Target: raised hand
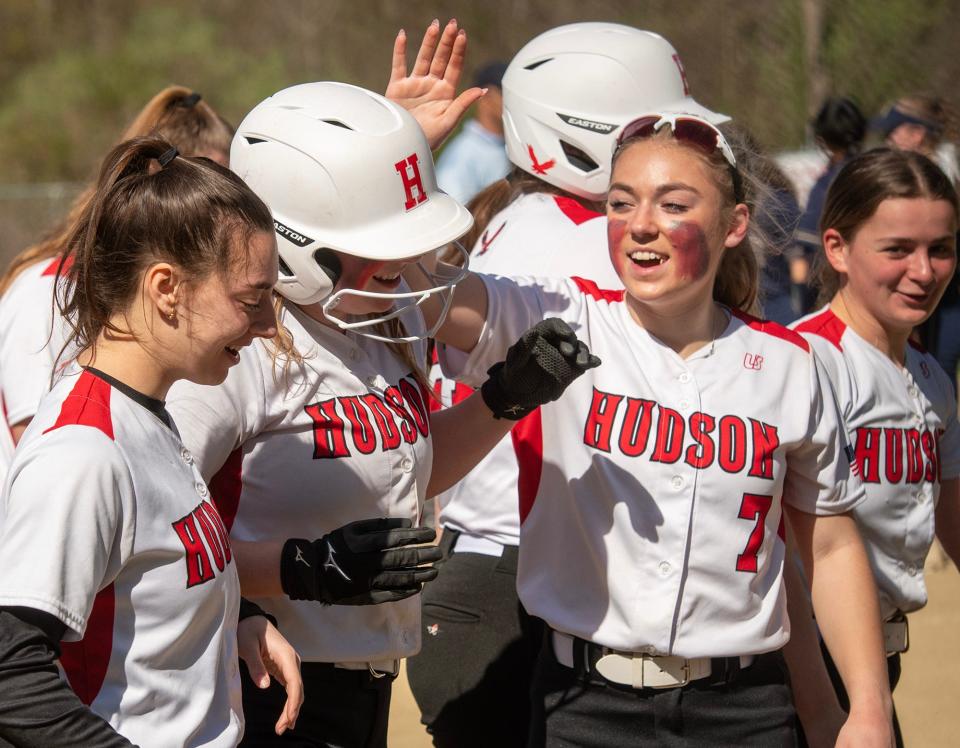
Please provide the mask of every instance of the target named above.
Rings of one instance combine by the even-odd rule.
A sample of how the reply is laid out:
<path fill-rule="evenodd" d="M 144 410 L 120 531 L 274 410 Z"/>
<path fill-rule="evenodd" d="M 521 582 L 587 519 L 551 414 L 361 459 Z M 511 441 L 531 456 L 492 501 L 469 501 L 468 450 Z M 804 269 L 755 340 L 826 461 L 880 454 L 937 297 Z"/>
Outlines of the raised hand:
<path fill-rule="evenodd" d="M 471 105 L 485 93 L 485 89 L 469 88 L 457 96 L 456 92 L 463 69 L 467 39 L 465 30 L 459 28 L 456 19 L 451 19 L 441 31 L 439 20 L 435 19 L 427 28 L 412 70 L 408 76 L 406 58 L 406 33 L 402 29 L 396 37 L 393 50 L 391 73 L 385 96 L 406 109 L 415 117 L 423 130 L 432 149 L 437 149 L 456 126 Z"/>

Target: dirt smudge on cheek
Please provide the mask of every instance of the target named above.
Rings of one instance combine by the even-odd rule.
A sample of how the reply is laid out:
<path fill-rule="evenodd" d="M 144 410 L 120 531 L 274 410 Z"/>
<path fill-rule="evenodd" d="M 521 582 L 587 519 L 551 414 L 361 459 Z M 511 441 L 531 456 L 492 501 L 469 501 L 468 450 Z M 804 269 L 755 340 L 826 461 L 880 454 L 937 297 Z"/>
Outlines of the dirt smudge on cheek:
<path fill-rule="evenodd" d="M 709 266 L 710 255 L 708 242 L 702 228 L 694 222 L 675 222 L 666 233 L 675 251 L 673 259 L 677 266 L 678 276 L 690 280 L 696 280 L 704 276 Z"/>

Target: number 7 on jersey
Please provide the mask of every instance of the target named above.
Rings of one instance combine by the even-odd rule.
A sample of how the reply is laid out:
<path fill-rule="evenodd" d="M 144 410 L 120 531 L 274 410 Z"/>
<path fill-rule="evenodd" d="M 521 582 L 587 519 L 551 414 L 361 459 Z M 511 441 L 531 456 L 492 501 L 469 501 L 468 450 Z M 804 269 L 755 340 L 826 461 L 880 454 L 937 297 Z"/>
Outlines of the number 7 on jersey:
<path fill-rule="evenodd" d="M 738 517 L 745 520 L 755 520 L 756 524 L 750 534 L 744 552 L 738 555 L 736 565 L 737 571 L 756 573 L 758 568 L 757 557 L 763 542 L 765 530 L 765 519 L 773 504 L 773 497 L 769 495 L 761 495 L 744 493 Z"/>

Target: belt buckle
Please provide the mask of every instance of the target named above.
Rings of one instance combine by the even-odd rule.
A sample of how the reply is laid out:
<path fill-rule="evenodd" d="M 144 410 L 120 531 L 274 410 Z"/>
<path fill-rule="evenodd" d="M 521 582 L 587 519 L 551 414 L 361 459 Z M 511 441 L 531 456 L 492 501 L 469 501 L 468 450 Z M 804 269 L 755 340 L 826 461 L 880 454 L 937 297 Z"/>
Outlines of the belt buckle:
<path fill-rule="evenodd" d="M 623 685 L 627 685 L 637 689 L 650 688 L 660 689 L 682 687 L 690 682 L 690 663 L 686 658 L 671 656 L 653 656 L 648 654 L 632 653 L 623 654 L 612 652 L 601 657 L 594 666 L 594 670 L 609 681 Z"/>
<path fill-rule="evenodd" d="M 690 682 L 690 664 L 688 659 L 675 656 L 653 656 L 645 654 L 633 657 L 634 688 L 652 688 L 657 689 L 683 687 Z"/>

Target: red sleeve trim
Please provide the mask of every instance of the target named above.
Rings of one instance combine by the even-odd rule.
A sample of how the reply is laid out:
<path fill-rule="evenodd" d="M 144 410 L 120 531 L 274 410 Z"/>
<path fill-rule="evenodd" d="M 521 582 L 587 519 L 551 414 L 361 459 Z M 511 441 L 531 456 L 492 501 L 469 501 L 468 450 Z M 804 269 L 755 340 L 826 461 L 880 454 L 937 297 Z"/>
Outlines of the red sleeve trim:
<path fill-rule="evenodd" d="M 54 425 L 47 429 L 44 433 L 69 425 L 79 425 L 97 428 L 112 440 L 114 436 L 110 406 L 111 385 L 88 371 L 83 371 L 69 394 L 62 403 L 60 413 Z"/>
<path fill-rule="evenodd" d="M 574 276 L 572 279 L 576 284 L 580 291 L 598 301 L 613 302 L 622 302 L 624 299 L 625 290 L 608 290 L 600 289 L 595 282 Z"/>
<path fill-rule="evenodd" d="M 112 651 L 112 638 L 115 614 L 115 598 L 114 587 L 111 583 L 96 595 L 83 638 L 79 641 L 62 643 L 60 661 L 71 687 L 83 703 L 88 706 L 94 701 L 104 682 Z"/>
<path fill-rule="evenodd" d="M 227 458 L 223 465 L 212 478 L 209 482 L 209 490 L 215 506 L 229 533 L 238 511 L 242 487 L 242 461 L 243 457 L 242 448 L 236 448 Z"/>
<path fill-rule="evenodd" d="M 578 226 L 590 220 L 603 216 L 603 214 L 590 209 L 586 207 L 576 200 L 572 198 L 564 196 L 554 196 L 555 202 L 562 213 Z"/>
<path fill-rule="evenodd" d="M 845 323 L 836 316 L 829 308 L 821 313 L 806 320 L 794 328 L 797 333 L 810 333 L 823 338 L 833 344 L 839 351 L 843 350 L 841 341 L 846 328 Z"/>
<path fill-rule="evenodd" d="M 41 274 L 42 277 L 55 276 L 62 257 L 58 256 L 53 259 L 45 268 Z M 71 267 L 74 261 L 74 257 L 71 253 L 66 259 L 63 270 L 65 274 Z"/>
<path fill-rule="evenodd" d="M 519 422 L 510 432 L 518 462 L 519 473 L 518 480 L 519 516 L 522 525 L 531 510 L 538 494 L 543 465 L 543 438 L 541 410 L 538 408 Z"/>
<path fill-rule="evenodd" d="M 765 320 L 761 320 L 737 309 L 731 309 L 732 315 L 739 319 L 752 329 L 762 333 L 767 334 L 791 343 L 807 352 L 810 350 L 808 342 L 798 333 L 772 321 Z"/>

